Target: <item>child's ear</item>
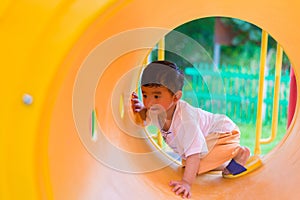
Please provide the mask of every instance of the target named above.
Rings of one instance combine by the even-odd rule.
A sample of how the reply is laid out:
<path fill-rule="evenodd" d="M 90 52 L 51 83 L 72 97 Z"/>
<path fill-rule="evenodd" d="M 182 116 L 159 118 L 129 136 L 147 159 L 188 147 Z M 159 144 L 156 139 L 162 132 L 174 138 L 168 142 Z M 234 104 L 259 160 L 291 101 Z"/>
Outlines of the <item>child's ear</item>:
<path fill-rule="evenodd" d="M 181 99 L 182 95 L 182 91 L 178 90 L 180 91 L 177 91 L 174 95 L 174 101 L 176 102 Z"/>

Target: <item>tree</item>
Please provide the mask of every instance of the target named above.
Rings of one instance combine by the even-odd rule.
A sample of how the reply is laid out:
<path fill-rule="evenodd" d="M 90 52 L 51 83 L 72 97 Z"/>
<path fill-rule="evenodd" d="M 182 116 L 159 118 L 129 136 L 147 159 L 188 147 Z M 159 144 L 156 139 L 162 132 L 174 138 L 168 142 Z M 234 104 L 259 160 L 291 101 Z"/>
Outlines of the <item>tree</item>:
<path fill-rule="evenodd" d="M 175 39 L 172 37 L 173 31 L 166 35 L 165 40 L 166 49 L 170 49 L 165 54 L 165 58 L 176 63 L 180 66 L 184 67 L 193 65 L 196 62 L 200 60 L 203 62 L 203 54 L 198 52 L 189 44 L 188 40 L 192 39 L 202 46 L 205 50 L 210 60 L 206 60 L 206 62 L 212 62 L 214 53 L 214 48 L 216 40 L 216 20 L 220 20 L 220 22 L 228 28 L 232 35 L 231 43 L 220 44 L 220 52 L 221 50 L 220 61 L 220 65 L 238 65 L 236 66 L 255 68 L 259 66 L 260 54 L 261 32 L 262 32 L 260 28 L 248 22 L 239 19 L 224 17 L 207 17 L 209 18 L 204 18 L 193 20 L 175 28 L 173 32 L 178 32 L 185 35 L 186 39 Z M 268 42 L 268 49 L 271 54 L 276 48 L 276 42 L 270 35 Z M 287 57 L 284 53 L 283 61 L 283 65 L 285 68 L 291 66 Z M 275 59 L 273 55 L 270 61 L 271 70 L 275 67 L 272 67 L 275 62 Z M 158 49 L 154 49 L 152 55 L 152 60 L 157 59 L 156 53 Z M 186 55 L 184 59 L 181 55 Z"/>

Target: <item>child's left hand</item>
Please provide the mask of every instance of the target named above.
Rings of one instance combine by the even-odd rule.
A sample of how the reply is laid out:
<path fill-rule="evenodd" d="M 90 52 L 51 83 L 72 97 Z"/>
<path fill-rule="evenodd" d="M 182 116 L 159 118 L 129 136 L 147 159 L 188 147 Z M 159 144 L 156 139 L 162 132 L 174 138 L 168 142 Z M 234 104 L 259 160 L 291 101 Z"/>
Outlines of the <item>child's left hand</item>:
<path fill-rule="evenodd" d="M 177 195 L 178 195 L 182 194 L 182 198 L 191 198 L 191 188 L 190 184 L 189 184 L 186 182 L 182 180 L 180 181 L 170 181 L 169 185 L 173 187 L 172 191 Z"/>

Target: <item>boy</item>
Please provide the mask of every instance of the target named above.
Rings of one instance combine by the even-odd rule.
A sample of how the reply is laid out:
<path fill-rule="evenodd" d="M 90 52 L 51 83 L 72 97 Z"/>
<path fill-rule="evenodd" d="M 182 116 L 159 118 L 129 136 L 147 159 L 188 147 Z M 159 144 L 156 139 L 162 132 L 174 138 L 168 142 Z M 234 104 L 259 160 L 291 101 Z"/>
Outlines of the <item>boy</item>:
<path fill-rule="evenodd" d="M 165 142 L 177 153 L 181 156 L 185 167 L 185 171 L 181 180 L 174 180 L 170 181 L 170 186 L 174 188 L 172 190 L 177 195 L 182 195 L 183 198 L 191 198 L 191 186 L 197 175 L 215 169 L 222 170 L 222 175 L 227 175 L 231 174 L 235 175 L 243 172 L 247 169 L 243 167 L 250 156 L 250 151 L 247 147 L 243 147 L 239 145 L 240 133 L 239 129 L 226 115 L 215 114 L 193 107 L 181 99 L 184 80 L 184 75 L 174 63 L 166 61 L 154 61 L 148 65 L 144 70 L 141 79 L 141 86 L 143 98 L 143 104 L 138 98 L 137 93 L 132 93 L 131 101 L 133 112 L 141 117 L 145 124 L 155 124 L 161 131 Z"/>

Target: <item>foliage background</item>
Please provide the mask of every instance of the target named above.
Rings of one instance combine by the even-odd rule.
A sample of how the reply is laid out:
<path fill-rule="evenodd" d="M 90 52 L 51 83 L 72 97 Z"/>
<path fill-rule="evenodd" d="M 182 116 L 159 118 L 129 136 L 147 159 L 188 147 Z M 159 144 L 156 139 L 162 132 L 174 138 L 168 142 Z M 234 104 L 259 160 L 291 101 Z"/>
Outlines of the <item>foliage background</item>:
<path fill-rule="evenodd" d="M 238 68 L 242 68 L 243 73 L 250 74 L 259 72 L 260 53 L 261 29 L 253 24 L 238 19 L 230 18 L 217 18 L 235 34 L 230 44 L 225 45 L 220 43 L 219 66 L 215 67 L 226 66 L 232 66 Z M 192 39 L 203 47 L 210 59 L 206 59 L 207 65 L 217 65 L 214 62 L 214 56 L 216 44 L 215 38 L 216 22 L 217 17 L 208 17 L 188 22 L 174 29 L 174 32 L 179 32 Z M 165 43 L 166 49 L 175 50 L 173 51 L 165 51 L 165 59 L 175 62 L 183 71 L 187 68 L 196 65 L 199 60 L 203 59 L 203 54 L 196 51 L 190 46 L 188 40 L 173 40 L 172 31 L 165 36 Z M 255 133 L 255 124 L 251 123 L 239 123 L 243 121 L 241 119 L 238 123 L 242 133 L 241 144 L 249 146 L 252 150 L 254 149 Z M 268 41 L 268 51 L 267 58 L 266 75 L 274 74 L 275 68 L 276 40 L 269 34 Z M 281 122 L 278 127 L 278 136 L 275 143 L 262 147 L 263 155 L 268 152 L 279 142 L 286 132 L 286 122 L 287 112 L 279 121 Z M 283 56 L 282 71 L 283 75 L 289 75 L 290 66 L 290 62 L 286 54 L 284 52 Z M 269 134 L 270 130 L 270 124 L 266 123 L 263 126 L 263 135 Z M 154 48 L 150 55 L 152 60 L 157 60 L 157 48 Z M 187 59 L 180 56 L 181 54 L 188 55 Z M 257 96 L 256 91 L 250 96 Z M 288 90 L 288 87 L 284 86 L 284 90 Z"/>

